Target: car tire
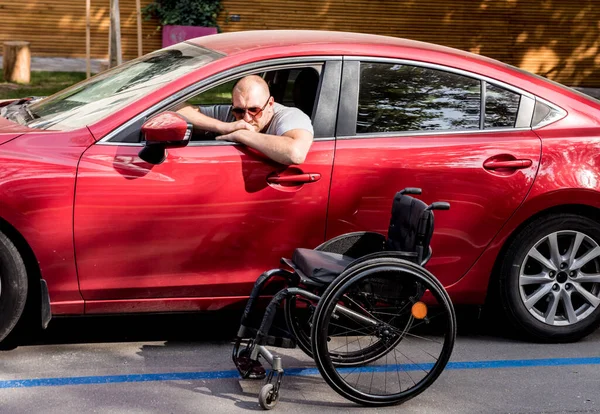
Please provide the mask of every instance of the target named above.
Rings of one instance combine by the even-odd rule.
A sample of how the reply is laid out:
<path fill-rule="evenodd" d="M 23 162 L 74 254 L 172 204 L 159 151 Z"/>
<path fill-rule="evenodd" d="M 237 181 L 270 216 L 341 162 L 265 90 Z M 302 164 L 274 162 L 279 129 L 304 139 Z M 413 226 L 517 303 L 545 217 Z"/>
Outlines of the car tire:
<path fill-rule="evenodd" d="M 600 324 L 600 224 L 586 217 L 574 214 L 557 214 L 538 218 L 531 222 L 516 235 L 509 245 L 500 268 L 499 281 L 500 297 L 503 308 L 510 322 L 522 333 L 532 340 L 542 342 L 572 342 L 577 341 L 593 332 Z"/>
<path fill-rule="evenodd" d="M 28 287 L 27 272 L 23 261 L 18 251 L 12 242 L 2 233 L 0 233 L 0 343 L 4 340 L 13 329 L 19 320 L 23 312 L 27 297 Z"/>

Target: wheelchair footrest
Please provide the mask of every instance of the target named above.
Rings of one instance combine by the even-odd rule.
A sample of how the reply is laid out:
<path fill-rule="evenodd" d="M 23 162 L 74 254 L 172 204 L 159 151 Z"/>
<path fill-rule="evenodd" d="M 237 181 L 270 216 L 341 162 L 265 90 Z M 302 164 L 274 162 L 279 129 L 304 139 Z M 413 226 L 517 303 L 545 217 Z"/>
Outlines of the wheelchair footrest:
<path fill-rule="evenodd" d="M 234 362 L 237 369 L 243 379 L 264 379 L 266 376 L 266 372 L 260 361 L 253 360 L 248 356 L 242 354 L 234 358 Z"/>

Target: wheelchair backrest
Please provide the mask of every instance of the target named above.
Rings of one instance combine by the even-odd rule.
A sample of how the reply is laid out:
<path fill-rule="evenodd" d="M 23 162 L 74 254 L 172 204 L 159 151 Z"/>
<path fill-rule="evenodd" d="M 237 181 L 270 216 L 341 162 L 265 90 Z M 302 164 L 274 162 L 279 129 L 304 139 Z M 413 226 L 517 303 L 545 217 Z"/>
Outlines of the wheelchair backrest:
<path fill-rule="evenodd" d="M 392 214 L 386 242 L 386 250 L 407 252 L 416 254 L 415 261 L 420 264 L 429 254 L 429 246 L 433 232 L 434 222 L 434 217 L 432 212 L 424 202 L 405 194 L 398 192 L 394 198 L 392 209 Z"/>

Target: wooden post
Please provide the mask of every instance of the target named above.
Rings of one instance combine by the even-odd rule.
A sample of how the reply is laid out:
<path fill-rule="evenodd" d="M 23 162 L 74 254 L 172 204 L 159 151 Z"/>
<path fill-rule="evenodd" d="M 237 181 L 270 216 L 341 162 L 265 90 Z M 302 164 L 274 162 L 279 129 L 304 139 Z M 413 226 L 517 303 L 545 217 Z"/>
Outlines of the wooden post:
<path fill-rule="evenodd" d="M 142 39 L 142 32 L 141 11 L 141 7 L 140 0 L 136 0 L 137 22 L 137 26 L 138 48 L 138 57 L 139 57 L 143 55 Z"/>
<path fill-rule="evenodd" d="M 109 67 L 113 67 L 122 64 L 121 41 L 120 18 L 119 0 L 110 0 L 110 24 L 109 47 Z"/>
<path fill-rule="evenodd" d="M 28 84 L 30 81 L 30 73 L 31 57 L 30 53 L 29 42 L 21 41 L 6 41 L 3 45 L 3 73 L 5 81 L 19 83 Z"/>
<path fill-rule="evenodd" d="M 90 0 L 86 0 L 86 78 L 89 78 L 91 75 L 91 60 L 90 62 L 91 56 L 90 45 L 91 41 L 90 36 Z"/>

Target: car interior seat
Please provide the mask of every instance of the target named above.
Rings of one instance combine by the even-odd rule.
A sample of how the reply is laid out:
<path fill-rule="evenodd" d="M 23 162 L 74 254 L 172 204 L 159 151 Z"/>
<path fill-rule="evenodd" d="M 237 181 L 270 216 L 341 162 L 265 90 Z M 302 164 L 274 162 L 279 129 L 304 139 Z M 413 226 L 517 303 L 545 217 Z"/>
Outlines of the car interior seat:
<path fill-rule="evenodd" d="M 293 96 L 294 106 L 300 109 L 312 119 L 314 105 L 319 83 L 319 74 L 314 68 L 304 68 L 299 73 L 294 82 L 292 94 Z"/>

